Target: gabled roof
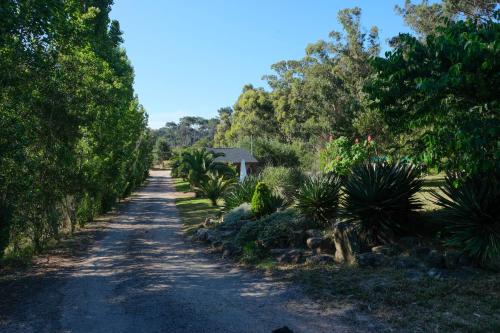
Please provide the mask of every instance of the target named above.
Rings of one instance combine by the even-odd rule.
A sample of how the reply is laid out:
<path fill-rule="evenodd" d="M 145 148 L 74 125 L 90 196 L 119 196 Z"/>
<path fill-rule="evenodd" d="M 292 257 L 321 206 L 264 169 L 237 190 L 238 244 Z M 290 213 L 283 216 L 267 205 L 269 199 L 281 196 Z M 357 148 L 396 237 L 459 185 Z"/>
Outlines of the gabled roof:
<path fill-rule="evenodd" d="M 216 158 L 215 161 L 220 162 L 240 163 L 243 159 L 247 163 L 259 163 L 247 150 L 240 148 L 209 148 L 206 150 L 216 153 L 222 153 L 225 155 Z"/>

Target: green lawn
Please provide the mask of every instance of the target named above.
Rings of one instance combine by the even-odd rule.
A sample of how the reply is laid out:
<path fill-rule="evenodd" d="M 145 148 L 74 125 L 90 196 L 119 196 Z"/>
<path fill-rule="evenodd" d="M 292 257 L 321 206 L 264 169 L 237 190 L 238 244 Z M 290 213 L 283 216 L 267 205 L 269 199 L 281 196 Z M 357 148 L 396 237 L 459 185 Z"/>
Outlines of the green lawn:
<path fill-rule="evenodd" d="M 195 198 L 194 193 L 190 192 L 189 183 L 180 179 L 174 179 L 175 189 L 179 192 L 185 193 L 185 197 L 177 198 L 176 201 L 176 205 L 179 210 L 180 216 L 184 225 L 185 231 L 189 233 L 193 232 L 197 228 L 199 224 L 204 222 L 207 217 L 216 216 L 220 213 L 220 207 L 215 207 L 211 205 L 210 200 L 202 198 Z"/>

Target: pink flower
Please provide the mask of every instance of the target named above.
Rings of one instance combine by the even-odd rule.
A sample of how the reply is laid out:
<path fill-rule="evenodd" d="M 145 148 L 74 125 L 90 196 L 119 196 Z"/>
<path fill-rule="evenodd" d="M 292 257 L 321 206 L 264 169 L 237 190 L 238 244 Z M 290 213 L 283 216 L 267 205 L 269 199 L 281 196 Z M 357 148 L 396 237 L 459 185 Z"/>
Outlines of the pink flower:
<path fill-rule="evenodd" d="M 368 135 L 367 140 L 369 142 L 373 141 L 372 140 L 372 139 L 371 135 Z"/>

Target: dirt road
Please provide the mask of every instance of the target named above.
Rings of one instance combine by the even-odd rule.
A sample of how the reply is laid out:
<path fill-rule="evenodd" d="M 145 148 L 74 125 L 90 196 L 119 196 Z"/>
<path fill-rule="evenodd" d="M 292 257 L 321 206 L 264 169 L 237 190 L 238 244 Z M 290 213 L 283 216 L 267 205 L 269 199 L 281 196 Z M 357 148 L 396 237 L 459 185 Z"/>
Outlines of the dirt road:
<path fill-rule="evenodd" d="M 305 297 L 297 288 L 248 271 L 237 269 L 204 253 L 203 248 L 186 242 L 182 235 L 181 226 L 174 202 L 175 194 L 168 171 L 152 171 L 149 183 L 138 191 L 107 224 L 101 236 L 85 253 L 71 258 L 55 270 L 21 277 L 12 282 L 13 290 L 21 288 L 22 292 L 17 291 L 18 298 L 2 308 L 0 332 L 170 332 L 174 333 L 219 332 L 269 332 L 285 325 L 297 332 L 330 332 L 373 331 L 369 324 L 354 327 L 355 311 L 347 307 L 325 310 Z M 3 283 L 0 293 L 7 297 L 11 291 L 8 284 Z"/>

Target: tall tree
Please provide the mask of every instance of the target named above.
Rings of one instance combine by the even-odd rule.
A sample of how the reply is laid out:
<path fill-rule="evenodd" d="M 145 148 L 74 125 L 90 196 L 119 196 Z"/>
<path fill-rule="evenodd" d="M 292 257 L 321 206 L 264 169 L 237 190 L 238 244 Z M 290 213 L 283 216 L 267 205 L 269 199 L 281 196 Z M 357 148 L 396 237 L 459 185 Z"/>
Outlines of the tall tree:
<path fill-rule="evenodd" d="M 368 88 L 374 105 L 381 113 L 394 133 L 411 133 L 418 130 L 418 140 L 424 143 L 424 154 L 429 163 L 433 163 L 460 176 L 491 171 L 499 168 L 500 107 L 498 99 L 500 95 L 500 71 L 498 42 L 500 38 L 500 25 L 495 19 L 479 24 L 470 18 L 466 21 L 449 21 L 446 26 L 438 29 L 436 35 L 428 35 L 424 42 L 408 34 L 399 34 L 397 46 L 383 58 L 377 58 L 373 63 L 376 70 L 376 76 Z"/>

